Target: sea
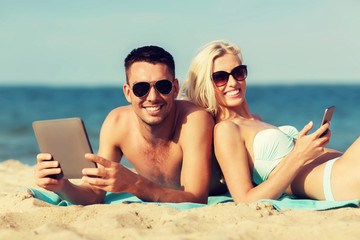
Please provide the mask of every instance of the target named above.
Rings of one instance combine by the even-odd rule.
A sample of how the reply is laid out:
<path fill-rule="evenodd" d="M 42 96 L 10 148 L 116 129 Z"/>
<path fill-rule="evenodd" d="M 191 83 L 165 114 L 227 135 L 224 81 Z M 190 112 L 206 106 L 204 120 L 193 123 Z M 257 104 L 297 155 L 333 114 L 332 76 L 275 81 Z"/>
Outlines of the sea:
<path fill-rule="evenodd" d="M 98 151 L 100 128 L 107 115 L 112 109 L 129 104 L 124 97 L 122 86 L 102 87 L 55 87 L 33 86 L 0 86 L 0 162 L 12 159 L 17 160 L 24 164 L 32 166 L 36 163 L 36 156 L 39 150 L 32 126 L 32 121 L 64 118 L 79 117 L 83 119 L 94 152 Z M 276 126 L 291 125 L 301 130 L 310 121 L 314 122 L 314 129 L 319 127 L 325 108 L 335 105 L 335 109 L 331 124 L 331 140 L 327 147 L 339 150 L 344 152 L 360 135 L 360 85 L 268 85 L 254 86 L 248 85 L 246 95 L 250 111 L 260 115 L 264 121 Z M 129 165 L 125 158 L 124 165 Z"/>

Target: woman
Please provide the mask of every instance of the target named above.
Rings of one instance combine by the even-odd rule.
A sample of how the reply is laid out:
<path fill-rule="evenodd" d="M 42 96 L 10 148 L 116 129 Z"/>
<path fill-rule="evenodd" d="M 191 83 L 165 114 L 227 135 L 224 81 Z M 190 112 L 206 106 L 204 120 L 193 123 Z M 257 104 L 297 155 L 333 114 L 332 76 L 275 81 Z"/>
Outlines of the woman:
<path fill-rule="evenodd" d="M 324 125 L 311 134 L 307 135 L 314 125 L 311 121 L 300 133 L 292 126 L 278 127 L 266 123 L 257 115 L 251 114 L 245 97 L 247 69 L 242 60 L 240 49 L 231 43 L 223 41 L 215 41 L 205 46 L 193 60 L 186 80 L 182 88 L 189 100 L 204 108 L 213 115 L 216 120 L 214 131 L 214 147 L 216 156 L 223 173 L 230 192 L 236 203 L 243 202 L 248 203 L 263 199 L 276 199 L 285 193 L 303 197 L 321 200 L 347 200 L 360 198 L 360 138 L 343 154 L 337 151 L 325 148 L 331 135 L 330 131 L 321 136 L 329 127 L 329 123 Z"/>

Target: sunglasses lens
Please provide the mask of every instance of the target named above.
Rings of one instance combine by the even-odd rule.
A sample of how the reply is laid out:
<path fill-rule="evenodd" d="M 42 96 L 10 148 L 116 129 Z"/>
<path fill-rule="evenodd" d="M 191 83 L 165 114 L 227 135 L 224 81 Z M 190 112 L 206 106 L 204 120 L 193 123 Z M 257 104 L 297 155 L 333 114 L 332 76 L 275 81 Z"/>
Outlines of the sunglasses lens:
<path fill-rule="evenodd" d="M 215 83 L 216 86 L 222 86 L 226 84 L 228 80 L 229 75 L 228 73 L 223 71 L 218 71 L 220 72 L 216 72 L 212 74 L 212 78 L 214 83 Z"/>
<path fill-rule="evenodd" d="M 134 84 L 132 89 L 135 96 L 139 97 L 143 97 L 144 96 L 148 93 L 150 88 L 150 84 L 146 82 L 139 82 L 135 84 Z"/>
<path fill-rule="evenodd" d="M 155 87 L 159 93 L 164 94 L 162 95 L 166 95 L 170 93 L 172 89 L 172 82 L 169 80 L 160 80 L 155 83 Z"/>
<path fill-rule="evenodd" d="M 237 67 L 232 70 L 232 74 L 236 80 L 240 81 L 244 80 L 247 76 L 247 71 L 246 67 L 247 66 L 241 65 Z"/>

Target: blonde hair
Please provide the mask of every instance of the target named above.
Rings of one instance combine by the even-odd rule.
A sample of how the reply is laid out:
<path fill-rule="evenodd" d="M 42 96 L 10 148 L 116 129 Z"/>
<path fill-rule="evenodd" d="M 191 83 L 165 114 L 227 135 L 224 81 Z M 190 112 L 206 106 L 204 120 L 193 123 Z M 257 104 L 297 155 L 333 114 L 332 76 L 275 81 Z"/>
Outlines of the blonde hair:
<path fill-rule="evenodd" d="M 211 42 L 203 47 L 195 57 L 192 62 L 189 69 L 186 80 L 184 82 L 181 88 L 182 98 L 186 99 L 201 107 L 205 108 L 214 118 L 219 112 L 220 107 L 216 99 L 215 94 L 215 88 L 212 81 L 211 77 L 213 68 L 213 63 L 215 59 L 222 56 L 226 54 L 231 54 L 238 55 L 241 61 L 243 61 L 240 48 L 232 43 L 222 40 L 220 40 Z"/>

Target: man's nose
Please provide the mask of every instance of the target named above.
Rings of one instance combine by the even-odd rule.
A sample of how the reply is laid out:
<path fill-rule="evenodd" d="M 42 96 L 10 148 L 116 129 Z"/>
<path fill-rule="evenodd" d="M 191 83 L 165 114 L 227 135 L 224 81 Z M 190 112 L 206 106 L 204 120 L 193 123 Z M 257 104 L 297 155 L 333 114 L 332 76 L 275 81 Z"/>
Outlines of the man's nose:
<path fill-rule="evenodd" d="M 147 98 L 149 100 L 156 100 L 159 96 L 159 94 L 157 90 L 156 90 L 154 85 L 153 84 L 150 88 Z"/>

